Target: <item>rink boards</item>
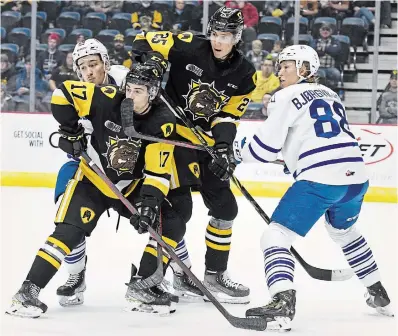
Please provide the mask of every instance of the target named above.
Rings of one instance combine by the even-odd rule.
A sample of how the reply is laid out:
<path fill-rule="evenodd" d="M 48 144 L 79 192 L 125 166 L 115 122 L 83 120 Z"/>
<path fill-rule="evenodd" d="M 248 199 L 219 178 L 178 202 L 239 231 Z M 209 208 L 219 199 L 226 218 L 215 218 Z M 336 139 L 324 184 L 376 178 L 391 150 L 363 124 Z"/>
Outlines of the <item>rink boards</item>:
<path fill-rule="evenodd" d="M 61 150 L 53 148 L 49 142 L 50 135 L 58 130 L 58 125 L 51 114 L 35 113 L 30 114 L 20 113 L 1 113 L 1 141 L 1 173 L 0 180 L 2 186 L 45 187 L 52 188 L 55 184 L 57 172 L 66 160 L 66 155 Z M 364 200 L 374 202 L 397 202 L 397 126 L 369 125 L 352 125 L 351 130 L 359 141 L 361 151 L 369 172 L 371 186 Z M 272 197 L 281 197 L 293 181 L 292 177 L 283 173 L 282 166 L 270 164 L 243 164 L 239 165 L 236 171 L 236 175 L 253 196 Z M 238 132 L 250 136 L 259 126 L 260 121 L 241 121 Z M 54 139 L 56 144 L 57 140 L 55 135 Z M 234 191 L 239 194 L 235 187 Z"/>

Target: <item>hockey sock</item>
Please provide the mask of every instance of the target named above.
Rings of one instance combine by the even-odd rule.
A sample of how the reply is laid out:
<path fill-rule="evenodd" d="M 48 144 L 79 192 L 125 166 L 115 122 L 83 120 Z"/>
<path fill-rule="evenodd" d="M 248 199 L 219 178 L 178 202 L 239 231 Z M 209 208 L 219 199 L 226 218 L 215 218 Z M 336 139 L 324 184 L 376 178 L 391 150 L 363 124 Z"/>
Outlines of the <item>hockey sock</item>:
<path fill-rule="evenodd" d="M 148 243 L 145 249 L 140 263 L 140 267 L 138 273 L 139 276 L 146 278 L 152 275 L 156 271 L 157 267 L 157 245 L 156 241 L 152 238 L 150 238 Z M 169 245 L 174 248 L 177 246 L 177 242 L 174 241 L 162 235 L 162 239 Z M 163 249 L 163 258 L 164 270 L 166 269 L 170 258 L 166 254 Z"/>
<path fill-rule="evenodd" d="M 293 282 L 294 278 L 295 261 L 289 250 L 295 237 L 297 236 L 294 232 L 274 222 L 272 222 L 264 232 L 261 238 L 261 247 L 263 252 L 265 276 L 271 297 L 272 297 L 277 293 L 294 288 Z"/>
<path fill-rule="evenodd" d="M 177 255 L 185 265 L 189 268 L 193 267 L 192 266 L 187 248 L 185 243 L 185 239 L 182 239 L 178 244 L 175 250 L 175 252 Z M 171 261 L 170 266 L 173 270 L 174 273 L 184 274 L 182 269 L 178 264 L 173 261 Z"/>
<path fill-rule="evenodd" d="M 72 250 L 70 254 L 66 256 L 64 260 L 65 262 L 66 267 L 69 274 L 77 274 L 81 272 L 85 267 L 86 247 L 86 243 L 85 238 L 76 248 Z"/>
<path fill-rule="evenodd" d="M 210 220 L 206 230 L 205 243 L 206 241 L 207 249 L 205 258 L 206 262 L 206 269 L 212 271 L 225 271 L 227 267 L 231 242 L 233 221 L 222 220 L 212 217 Z"/>
<path fill-rule="evenodd" d="M 333 241 L 337 243 L 341 247 L 347 261 L 365 287 L 369 287 L 379 281 L 381 281 L 379 271 L 371 249 L 370 248 L 365 239 L 357 229 L 355 225 L 346 230 L 341 230 L 333 228 L 331 225 L 327 224 L 326 227 L 329 234 Z"/>
<path fill-rule="evenodd" d="M 59 269 L 63 260 L 79 242 L 83 240 L 85 234 L 82 230 L 72 225 L 62 224 L 58 224 L 53 234 L 48 237 L 42 248 L 38 252 L 26 279 L 31 281 L 41 288 L 44 288 Z"/>

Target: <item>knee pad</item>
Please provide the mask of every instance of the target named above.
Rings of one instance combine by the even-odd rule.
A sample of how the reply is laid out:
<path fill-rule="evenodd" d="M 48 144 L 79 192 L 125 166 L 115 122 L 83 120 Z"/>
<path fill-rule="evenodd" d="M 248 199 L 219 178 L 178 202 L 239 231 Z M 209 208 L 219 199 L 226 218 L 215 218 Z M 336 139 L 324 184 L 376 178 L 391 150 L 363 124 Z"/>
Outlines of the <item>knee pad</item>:
<path fill-rule="evenodd" d="M 260 244 L 262 251 L 274 246 L 282 247 L 288 249 L 291 247 L 295 239 L 300 236 L 296 233 L 285 227 L 275 222 L 271 222 L 271 223 L 264 231 L 260 240 Z"/>
<path fill-rule="evenodd" d="M 233 220 L 227 220 L 219 219 L 212 217 L 211 217 L 210 221 L 210 225 L 215 228 L 223 230 L 226 230 L 232 228 L 233 222 Z"/>
<path fill-rule="evenodd" d="M 180 216 L 182 221 L 186 224 L 191 219 L 193 206 L 192 198 L 190 190 L 181 188 L 174 190 L 170 191 L 167 198 L 173 210 Z"/>
<path fill-rule="evenodd" d="M 349 228 L 344 230 L 337 229 L 331 226 L 330 224 L 326 223 L 326 229 L 328 233 L 332 240 L 340 246 L 343 247 L 357 239 L 361 236 L 360 232 L 357 229 L 355 224 Z"/>
<path fill-rule="evenodd" d="M 218 197 L 218 201 L 214 200 L 214 203 L 211 199 L 207 205 L 210 209 L 209 214 L 210 216 L 227 221 L 233 221 L 236 217 L 238 213 L 238 208 L 236 200 L 230 189 L 221 189 Z"/>
<path fill-rule="evenodd" d="M 80 244 L 85 238 L 85 232 L 81 229 L 73 225 L 63 223 L 59 223 L 61 224 L 58 224 L 54 232 L 51 236 L 55 238 L 63 243 L 71 250 L 72 250 Z"/>

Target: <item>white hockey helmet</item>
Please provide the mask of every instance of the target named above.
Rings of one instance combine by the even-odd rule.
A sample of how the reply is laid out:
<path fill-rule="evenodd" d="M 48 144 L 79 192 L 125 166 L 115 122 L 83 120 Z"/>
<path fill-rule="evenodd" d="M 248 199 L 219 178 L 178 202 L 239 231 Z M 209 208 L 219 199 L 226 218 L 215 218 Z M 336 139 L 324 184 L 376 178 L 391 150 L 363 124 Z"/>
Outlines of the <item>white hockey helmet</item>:
<path fill-rule="evenodd" d="M 96 39 L 92 38 L 76 44 L 72 55 L 73 59 L 73 69 L 81 80 L 82 76 L 79 70 L 77 63 L 78 59 L 79 59 L 85 56 L 99 54 L 101 59 L 104 64 L 104 69 L 105 73 L 108 73 L 110 69 L 110 62 L 107 49 L 101 42 Z"/>
<path fill-rule="evenodd" d="M 319 69 L 320 63 L 318 55 L 316 51 L 312 47 L 305 45 L 294 45 L 284 48 L 280 53 L 278 59 L 278 65 L 284 61 L 295 61 L 296 64 L 297 74 L 301 81 L 305 79 L 309 78 L 315 75 Z M 305 61 L 309 63 L 309 69 L 310 73 L 306 77 L 300 76 L 300 70 Z"/>

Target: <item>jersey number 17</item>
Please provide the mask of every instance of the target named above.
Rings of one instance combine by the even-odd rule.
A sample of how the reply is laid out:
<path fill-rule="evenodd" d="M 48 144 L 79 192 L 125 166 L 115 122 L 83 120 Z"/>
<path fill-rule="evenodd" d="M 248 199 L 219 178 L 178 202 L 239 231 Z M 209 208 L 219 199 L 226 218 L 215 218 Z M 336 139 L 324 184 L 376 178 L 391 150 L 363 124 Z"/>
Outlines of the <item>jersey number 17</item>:
<path fill-rule="evenodd" d="M 341 104 L 337 102 L 333 102 L 332 107 L 329 103 L 322 99 L 317 99 L 312 102 L 309 108 L 311 118 L 316 120 L 314 124 L 314 129 L 317 137 L 328 138 L 332 138 L 338 135 L 342 131 L 346 133 L 354 139 L 356 138 L 350 130 L 346 117 L 346 113 L 344 108 Z M 320 115 L 320 111 L 324 112 Z"/>

